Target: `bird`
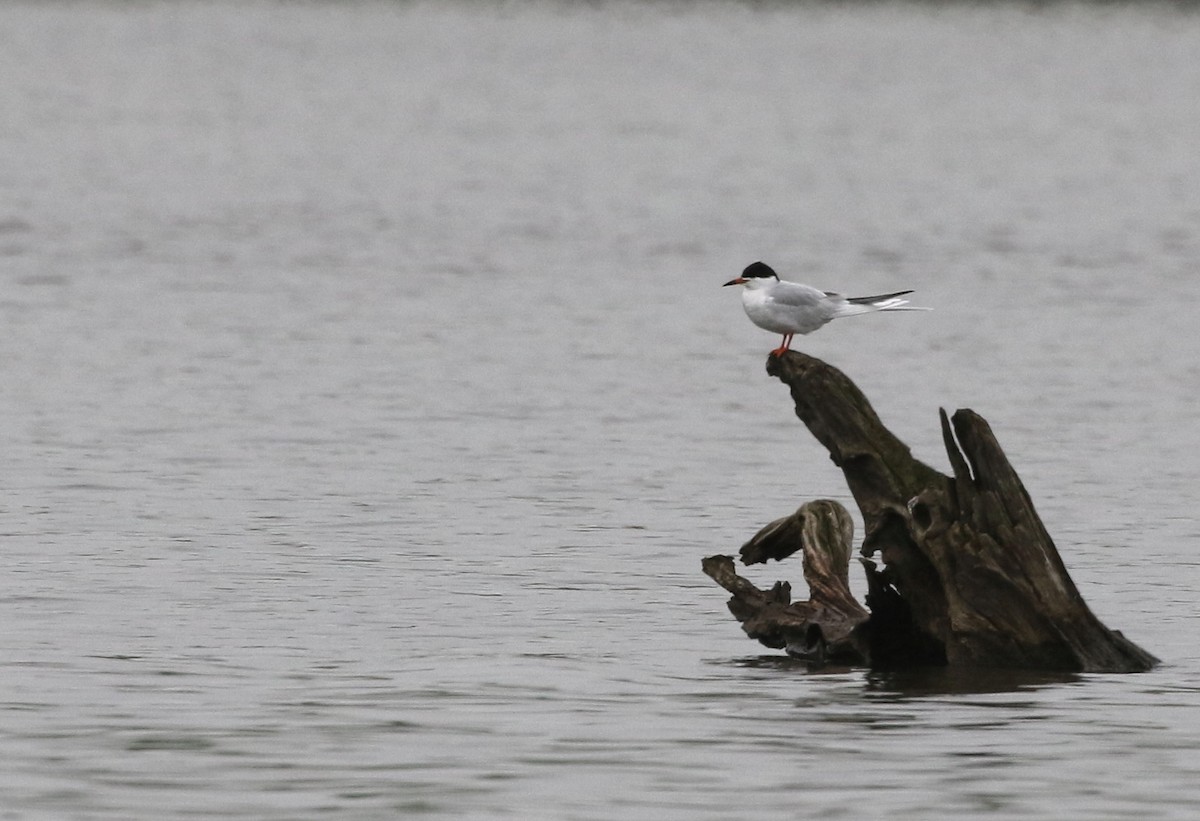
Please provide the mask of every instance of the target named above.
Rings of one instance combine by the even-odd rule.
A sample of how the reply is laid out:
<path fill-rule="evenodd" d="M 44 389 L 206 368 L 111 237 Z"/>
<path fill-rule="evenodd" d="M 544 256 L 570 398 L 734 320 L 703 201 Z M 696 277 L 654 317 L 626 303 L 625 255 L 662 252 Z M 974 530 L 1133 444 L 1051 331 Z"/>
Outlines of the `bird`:
<path fill-rule="evenodd" d="M 780 356 L 789 349 L 794 334 L 808 334 L 819 329 L 833 319 L 879 311 L 910 310 L 932 310 L 908 305 L 908 300 L 901 297 L 914 292 L 909 290 L 873 296 L 849 298 L 835 292 L 824 291 L 808 285 L 781 280 L 773 269 L 761 260 L 746 267 L 740 276 L 725 283 L 723 287 L 733 285 L 743 285 L 742 301 L 745 312 L 753 323 L 763 329 L 783 335 L 781 345 L 769 353 L 774 356 Z"/>

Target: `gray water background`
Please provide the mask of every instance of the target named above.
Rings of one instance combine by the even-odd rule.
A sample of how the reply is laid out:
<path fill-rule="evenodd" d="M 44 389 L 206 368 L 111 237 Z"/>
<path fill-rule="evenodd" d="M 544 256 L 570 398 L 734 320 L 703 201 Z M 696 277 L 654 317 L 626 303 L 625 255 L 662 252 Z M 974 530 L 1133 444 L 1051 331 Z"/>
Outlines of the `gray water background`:
<path fill-rule="evenodd" d="M 365 818 L 675 819 L 846 818 L 1192 819 L 1200 814 L 1200 653 L 1197 649 L 1200 333 L 1200 16 L 1166 6 L 590 4 L 71 3 L 0 6 L 0 508 L 5 559 L 0 594 L 0 819 Z M 845 369 L 918 456 L 945 471 L 936 408 L 973 407 L 991 421 L 1093 610 L 1165 661 L 1149 675 L 1044 678 L 888 676 L 847 669 L 816 674 L 744 638 L 699 564 L 812 497 L 850 500 L 840 475 L 793 414 L 786 390 L 763 371 L 774 337 L 751 326 L 724 282 L 761 257 L 792 278 L 857 295 L 908 287 L 935 312 L 844 319 L 796 345 Z M 759 583 L 801 578 L 798 564 L 753 569 Z"/>

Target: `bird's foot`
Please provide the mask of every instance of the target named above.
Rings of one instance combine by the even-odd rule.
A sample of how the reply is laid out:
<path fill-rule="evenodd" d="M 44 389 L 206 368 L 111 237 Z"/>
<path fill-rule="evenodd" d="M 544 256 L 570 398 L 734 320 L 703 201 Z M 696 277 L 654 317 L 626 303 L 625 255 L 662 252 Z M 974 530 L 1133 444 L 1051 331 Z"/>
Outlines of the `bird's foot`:
<path fill-rule="evenodd" d="M 782 355 L 790 349 L 790 346 L 794 333 L 788 333 L 783 335 L 780 346 L 770 352 L 772 357 L 782 357 Z"/>

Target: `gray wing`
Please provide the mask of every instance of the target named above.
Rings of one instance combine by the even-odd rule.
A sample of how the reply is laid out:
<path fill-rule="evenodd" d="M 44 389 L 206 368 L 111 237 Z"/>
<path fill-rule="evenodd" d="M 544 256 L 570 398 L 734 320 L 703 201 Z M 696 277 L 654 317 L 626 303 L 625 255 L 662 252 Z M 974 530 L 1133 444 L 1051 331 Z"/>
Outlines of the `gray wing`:
<path fill-rule="evenodd" d="M 811 286 L 791 282 L 781 281 L 771 291 L 772 300 L 783 305 L 808 308 L 815 307 L 831 299 L 842 299 L 839 295 L 829 294 Z"/>

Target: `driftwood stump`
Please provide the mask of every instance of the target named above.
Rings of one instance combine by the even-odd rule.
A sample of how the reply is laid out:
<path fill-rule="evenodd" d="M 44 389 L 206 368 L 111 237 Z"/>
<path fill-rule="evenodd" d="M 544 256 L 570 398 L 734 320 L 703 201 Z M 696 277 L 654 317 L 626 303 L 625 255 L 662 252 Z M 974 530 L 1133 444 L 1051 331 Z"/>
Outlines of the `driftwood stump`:
<path fill-rule="evenodd" d="M 885 428 L 863 394 L 840 370 L 798 351 L 768 358 L 767 371 L 789 386 L 797 414 L 842 470 L 864 520 L 863 557 L 879 555 L 884 567 L 863 558 L 868 580 L 867 611 L 853 599 L 847 583 L 853 525 L 844 507 L 832 501 L 808 502 L 793 514 L 764 527 L 740 550 L 743 563 L 751 564 L 802 552 L 811 599 L 793 604 L 786 581 L 765 593 L 737 574 L 731 557 L 716 556 L 703 560 L 703 571 L 733 595 L 728 607 L 749 635 L 765 644 L 817 662 L 840 661 L 890 669 L 933 665 L 1097 672 L 1145 671 L 1158 659 L 1101 623 L 1089 609 L 1072 581 L 1027 492 L 983 418 L 972 411 L 940 412 L 941 428 L 954 477 L 947 476 L 913 458 L 907 446 Z"/>

